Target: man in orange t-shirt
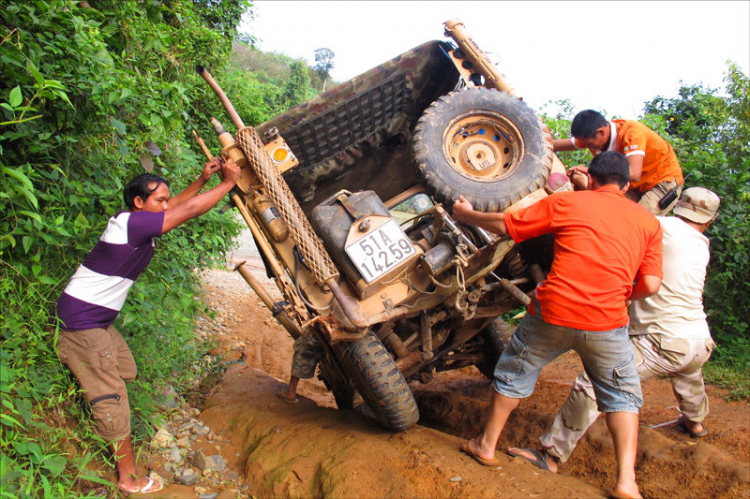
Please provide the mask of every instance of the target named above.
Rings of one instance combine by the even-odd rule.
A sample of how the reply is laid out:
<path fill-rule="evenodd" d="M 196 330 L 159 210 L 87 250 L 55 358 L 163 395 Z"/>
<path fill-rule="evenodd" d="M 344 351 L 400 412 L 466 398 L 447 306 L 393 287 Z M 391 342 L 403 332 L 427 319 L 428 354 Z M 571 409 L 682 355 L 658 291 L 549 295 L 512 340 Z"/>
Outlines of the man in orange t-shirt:
<path fill-rule="evenodd" d="M 616 151 L 622 153 L 627 159 L 630 169 L 630 187 L 626 195 L 656 215 L 665 215 L 670 212 L 679 197 L 682 189 L 683 179 L 682 171 L 675 153 L 670 144 L 647 126 L 637 121 L 627 120 L 616 120 L 608 121 L 598 112 L 586 109 L 575 116 L 571 125 L 571 139 L 553 140 L 553 151 L 569 151 L 588 148 L 594 156 L 604 151 Z M 586 167 L 576 166 L 569 169 L 569 175 L 574 184 L 580 186 L 585 177 L 581 176 L 576 177 L 576 172 L 585 173 Z M 677 187 L 677 195 L 673 202 L 663 208 L 659 207 L 658 203 L 667 193 Z"/>
<path fill-rule="evenodd" d="M 510 414 L 519 405 L 519 399 L 530 396 L 542 368 L 570 349 L 577 351 L 594 386 L 599 411 L 607 414 L 607 423 L 613 438 L 618 465 L 618 477 L 614 496 L 639 497 L 634 468 L 637 444 L 639 409 L 642 405 L 642 396 L 634 356 L 629 344 L 627 300 L 643 299 L 659 290 L 662 274 L 662 229 L 656 218 L 642 207 L 626 199 L 624 195 L 628 188 L 629 164 L 623 155 L 617 152 L 606 152 L 595 157 L 586 173 L 589 191 L 558 193 L 514 213 L 484 213 L 476 211 L 462 196 L 453 206 L 454 218 L 499 234 L 509 234 L 517 243 L 548 233 L 555 234 L 554 259 L 549 276 L 535 291 L 526 314 L 497 363 L 489 414 L 483 433 L 477 438 L 463 444 L 461 450 L 482 464 L 493 466 L 498 463 L 494 456 L 497 441 Z M 542 469 L 550 470 L 540 456 L 530 461 Z"/>

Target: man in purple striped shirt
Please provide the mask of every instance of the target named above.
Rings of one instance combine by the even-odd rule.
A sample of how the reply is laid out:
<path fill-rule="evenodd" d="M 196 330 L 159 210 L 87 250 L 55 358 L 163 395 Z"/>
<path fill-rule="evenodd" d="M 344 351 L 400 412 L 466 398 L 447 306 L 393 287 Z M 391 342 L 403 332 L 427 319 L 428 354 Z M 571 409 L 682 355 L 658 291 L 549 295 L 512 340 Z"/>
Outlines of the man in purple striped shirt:
<path fill-rule="evenodd" d="M 178 195 L 171 197 L 167 181 L 153 173 L 140 175 L 129 182 L 124 191 L 124 199 L 128 209 L 112 217 L 98 242 L 79 267 L 57 301 L 56 308 L 59 330 L 57 347 L 60 358 L 76 377 L 91 408 L 96 433 L 111 444 L 119 479 L 117 487 L 125 493 L 154 493 L 163 486 L 150 478 L 137 476 L 130 435 L 130 410 L 125 382 L 135 379 L 137 371 L 134 359 L 125 341 L 112 325 L 121 310 L 131 286 L 152 259 L 156 238 L 187 221 L 210 211 L 234 186 L 239 176 L 239 167 L 230 160 L 224 163 L 217 157 L 205 164 L 200 177 Z M 212 175 L 221 169 L 223 173 L 222 183 L 204 193 L 199 194 Z"/>

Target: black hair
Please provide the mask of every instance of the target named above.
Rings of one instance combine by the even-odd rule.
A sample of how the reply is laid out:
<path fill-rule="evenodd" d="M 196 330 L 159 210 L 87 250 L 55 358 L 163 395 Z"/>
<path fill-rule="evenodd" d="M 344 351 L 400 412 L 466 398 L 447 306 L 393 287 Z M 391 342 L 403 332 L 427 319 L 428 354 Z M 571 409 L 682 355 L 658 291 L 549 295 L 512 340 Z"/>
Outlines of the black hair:
<path fill-rule="evenodd" d="M 621 153 L 614 151 L 607 151 L 596 156 L 589 165 L 588 172 L 595 181 L 600 185 L 617 184 L 621 189 L 629 183 L 630 173 L 629 164 L 627 160 Z"/>
<path fill-rule="evenodd" d="M 162 183 L 169 186 L 169 182 L 162 177 L 154 174 L 146 173 L 137 176 L 128 182 L 123 193 L 124 201 L 129 210 L 135 208 L 134 201 L 135 197 L 139 197 L 145 202 L 148 198 Z"/>
<path fill-rule="evenodd" d="M 608 125 L 608 122 L 603 115 L 596 111 L 592 110 L 585 110 L 576 114 L 571 125 L 571 135 L 574 137 L 587 138 L 591 138 L 595 137 L 597 129 Z"/>

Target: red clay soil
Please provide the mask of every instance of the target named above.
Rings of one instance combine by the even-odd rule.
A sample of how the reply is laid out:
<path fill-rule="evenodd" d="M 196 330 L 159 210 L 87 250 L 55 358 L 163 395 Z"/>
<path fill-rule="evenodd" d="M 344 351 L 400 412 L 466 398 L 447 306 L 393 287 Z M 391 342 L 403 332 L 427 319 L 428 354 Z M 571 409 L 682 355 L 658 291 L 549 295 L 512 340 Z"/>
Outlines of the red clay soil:
<path fill-rule="evenodd" d="M 605 495 L 615 484 L 615 464 L 612 443 L 602 417 L 591 429 L 558 475 L 543 472 L 524 461 L 499 453 L 500 469 L 485 468 L 458 451 L 461 441 L 479 434 L 491 384 L 473 367 L 439 374 L 428 385 L 412 384 L 422 414 L 419 425 L 403 433 L 392 434 L 354 411 L 336 411 L 333 397 L 317 379 L 299 383 L 300 403 L 288 404 L 274 396 L 288 378 L 292 353 L 292 341 L 236 272 L 214 271 L 205 277 L 205 292 L 210 304 L 232 316 L 231 332 L 218 338 L 221 350 L 239 359 L 238 345 L 244 350 L 243 363 L 233 364 L 209 396 L 200 418 L 225 439 L 220 451 L 230 468 L 239 472 L 255 497 L 584 497 Z M 709 386 L 711 412 L 706 424 L 710 433 L 702 440 L 691 439 L 674 425 L 653 429 L 648 427 L 676 419 L 679 415 L 668 379 L 655 379 L 643 384 L 645 403 L 642 413 L 636 474 L 644 497 L 748 497 L 750 493 L 750 408 L 747 401 L 727 402 L 723 390 Z M 533 396 L 523 401 L 504 430 L 498 449 L 514 446 L 539 446 L 537 439 L 548 428 L 557 409 L 562 405 L 581 366 L 576 354 L 568 353 L 544 370 Z M 180 487 L 170 486 L 167 496 L 180 497 Z"/>

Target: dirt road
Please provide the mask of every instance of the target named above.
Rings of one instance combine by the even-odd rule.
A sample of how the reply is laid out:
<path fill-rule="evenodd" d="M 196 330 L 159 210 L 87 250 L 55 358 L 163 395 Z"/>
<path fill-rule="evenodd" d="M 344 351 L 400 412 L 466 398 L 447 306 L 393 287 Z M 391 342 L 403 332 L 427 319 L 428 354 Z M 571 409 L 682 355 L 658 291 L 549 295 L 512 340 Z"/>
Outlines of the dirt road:
<path fill-rule="evenodd" d="M 223 332 L 212 337 L 220 345 L 215 351 L 233 362 L 206 401 L 199 418 L 225 439 L 220 447 L 205 441 L 205 452 L 220 453 L 250 494 L 260 497 L 579 497 L 603 496 L 615 485 L 615 465 L 611 441 L 602 417 L 587 434 L 559 475 L 542 472 L 524 461 L 499 453 L 500 468 L 484 468 L 457 451 L 461 440 L 475 436 L 481 429 L 483 412 L 489 398 L 490 384 L 474 367 L 440 374 L 428 385 L 412 384 L 422 414 L 419 425 L 403 433 L 391 434 L 358 413 L 336 410 L 333 397 L 318 379 L 299 383 L 300 403 L 288 404 L 274 396 L 288 378 L 292 353 L 292 341 L 236 272 L 216 270 L 204 275 L 206 298 L 218 315 L 214 320 L 223 326 Z M 648 427 L 676 419 L 678 412 L 668 379 L 656 379 L 644 383 L 645 406 L 642 410 L 637 472 L 644 497 L 748 497 L 750 493 L 750 408 L 747 401 L 726 402 L 720 389 L 710 386 L 711 414 L 707 422 L 709 436 L 696 442 L 672 425 L 654 429 Z M 539 446 L 536 439 L 548 428 L 581 366 L 575 353 L 566 354 L 544 370 L 533 396 L 523 401 L 510 420 L 498 446 Z M 253 252 L 234 253 L 234 262 L 245 260 L 258 278 L 266 281 L 269 291 L 276 293 L 274 285 L 267 280 Z M 166 496 L 183 497 L 191 490 L 172 486 Z M 218 497 L 233 497 L 224 490 Z"/>

